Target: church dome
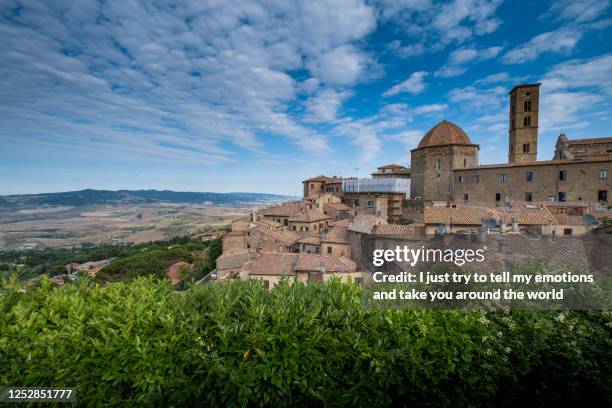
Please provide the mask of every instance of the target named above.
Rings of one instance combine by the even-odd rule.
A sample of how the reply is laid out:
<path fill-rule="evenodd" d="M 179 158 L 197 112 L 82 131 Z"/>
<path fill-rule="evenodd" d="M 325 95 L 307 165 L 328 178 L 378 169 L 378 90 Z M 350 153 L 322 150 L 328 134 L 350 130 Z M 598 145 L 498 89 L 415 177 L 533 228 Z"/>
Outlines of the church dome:
<path fill-rule="evenodd" d="M 461 145 L 473 144 L 467 134 L 458 126 L 453 123 L 443 120 L 427 132 L 420 142 L 417 148 L 421 148 L 434 146 L 458 144 Z"/>

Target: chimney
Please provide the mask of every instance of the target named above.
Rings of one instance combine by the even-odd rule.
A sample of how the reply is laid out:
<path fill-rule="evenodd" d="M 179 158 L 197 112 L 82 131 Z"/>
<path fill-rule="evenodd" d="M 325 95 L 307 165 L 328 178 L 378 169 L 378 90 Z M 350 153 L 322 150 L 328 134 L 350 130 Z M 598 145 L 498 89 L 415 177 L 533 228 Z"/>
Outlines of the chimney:
<path fill-rule="evenodd" d="M 516 218 L 514 216 L 512 219 L 512 231 L 518 233 L 519 231 L 519 226 Z"/>

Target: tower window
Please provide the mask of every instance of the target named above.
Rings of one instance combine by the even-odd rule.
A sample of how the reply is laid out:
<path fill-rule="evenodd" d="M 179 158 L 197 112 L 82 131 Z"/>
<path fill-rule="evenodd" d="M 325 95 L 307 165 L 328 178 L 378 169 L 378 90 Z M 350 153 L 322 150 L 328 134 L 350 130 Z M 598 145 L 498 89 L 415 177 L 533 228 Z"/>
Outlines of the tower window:
<path fill-rule="evenodd" d="M 531 112 L 531 101 L 525 101 L 524 104 L 524 111 L 527 112 Z"/>
<path fill-rule="evenodd" d="M 479 183 L 480 181 L 480 177 L 479 175 L 475 175 L 474 177 L 474 181 L 475 183 Z"/>
<path fill-rule="evenodd" d="M 524 126 L 531 126 L 531 121 L 529 116 L 525 116 L 524 119 Z"/>
<path fill-rule="evenodd" d="M 526 175 L 526 181 L 530 182 L 533 181 L 533 172 L 527 172 Z"/>
<path fill-rule="evenodd" d="M 508 178 L 507 175 L 508 174 L 501 174 L 500 177 L 500 182 L 502 182 L 502 183 L 506 182 Z"/>
<path fill-rule="evenodd" d="M 529 143 L 525 143 L 524 145 L 523 143 L 523 153 L 529 153 L 530 149 L 530 145 Z"/>
<path fill-rule="evenodd" d="M 530 202 L 532 201 L 532 192 L 525 192 L 525 201 Z"/>
<path fill-rule="evenodd" d="M 495 201 L 497 202 L 501 201 L 501 195 L 500 193 L 496 193 L 495 196 Z"/>
<path fill-rule="evenodd" d="M 602 202 L 606 202 L 608 201 L 607 197 L 607 190 L 599 190 L 598 193 L 598 201 Z"/>
<path fill-rule="evenodd" d="M 466 200 L 466 203 L 469 199 L 469 195 L 466 193 L 465 193 L 463 198 L 465 202 Z"/>
<path fill-rule="evenodd" d="M 458 176 L 458 182 L 460 183 L 464 183 L 465 181 L 465 177 L 463 176 Z"/>
<path fill-rule="evenodd" d="M 564 192 L 559 192 L 558 195 L 558 201 L 561 202 L 565 202 L 566 200 L 566 193 Z"/>
<path fill-rule="evenodd" d="M 608 170 L 600 170 L 599 177 L 601 179 L 607 179 L 608 177 Z"/>
<path fill-rule="evenodd" d="M 567 180 L 567 171 L 559 171 L 559 180 L 562 181 Z"/>
<path fill-rule="evenodd" d="M 436 169 L 440 170 L 441 168 L 441 161 L 439 158 L 436 162 Z"/>

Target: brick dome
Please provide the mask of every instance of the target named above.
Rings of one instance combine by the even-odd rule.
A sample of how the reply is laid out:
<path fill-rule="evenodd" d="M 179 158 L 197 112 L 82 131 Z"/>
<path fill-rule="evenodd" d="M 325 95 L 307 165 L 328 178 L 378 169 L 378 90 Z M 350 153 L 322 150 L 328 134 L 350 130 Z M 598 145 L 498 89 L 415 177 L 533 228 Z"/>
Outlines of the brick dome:
<path fill-rule="evenodd" d="M 453 123 L 443 120 L 427 132 L 420 142 L 417 148 L 421 148 L 434 146 L 458 144 L 461 145 L 469 145 L 473 143 L 465 132 L 458 126 Z"/>

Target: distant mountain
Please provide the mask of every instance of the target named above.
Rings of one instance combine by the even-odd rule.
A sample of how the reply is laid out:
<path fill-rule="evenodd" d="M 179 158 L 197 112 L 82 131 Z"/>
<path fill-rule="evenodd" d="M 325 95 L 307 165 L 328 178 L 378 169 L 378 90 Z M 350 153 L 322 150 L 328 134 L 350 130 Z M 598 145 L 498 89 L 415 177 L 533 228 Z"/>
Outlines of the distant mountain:
<path fill-rule="evenodd" d="M 225 193 L 203 192 L 180 192 L 165 190 L 120 190 L 116 191 L 87 189 L 79 191 L 21 195 L 0 196 L 0 209 L 20 209 L 37 208 L 43 206 L 65 206 L 82 207 L 100 205 L 152 204 L 157 203 L 179 203 L 192 204 L 208 202 L 215 204 L 238 204 L 242 202 L 260 202 L 290 200 L 297 197 L 260 193 L 249 193 L 239 192 Z"/>

